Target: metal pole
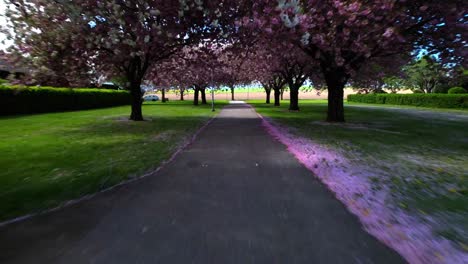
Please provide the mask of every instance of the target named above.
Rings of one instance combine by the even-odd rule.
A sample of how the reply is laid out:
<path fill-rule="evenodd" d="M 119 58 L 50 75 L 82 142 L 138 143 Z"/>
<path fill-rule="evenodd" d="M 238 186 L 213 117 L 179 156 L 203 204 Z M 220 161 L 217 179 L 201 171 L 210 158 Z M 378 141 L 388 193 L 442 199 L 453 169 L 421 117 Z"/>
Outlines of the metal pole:
<path fill-rule="evenodd" d="M 216 111 L 215 110 L 214 105 L 214 89 L 213 74 L 213 69 L 211 69 L 211 80 L 212 84 L 211 89 L 212 89 L 211 93 L 212 97 L 212 112 Z"/>
<path fill-rule="evenodd" d="M 216 111 L 215 110 L 214 105 L 214 87 L 212 87 L 212 92 L 211 90 L 212 94 L 212 112 Z"/>

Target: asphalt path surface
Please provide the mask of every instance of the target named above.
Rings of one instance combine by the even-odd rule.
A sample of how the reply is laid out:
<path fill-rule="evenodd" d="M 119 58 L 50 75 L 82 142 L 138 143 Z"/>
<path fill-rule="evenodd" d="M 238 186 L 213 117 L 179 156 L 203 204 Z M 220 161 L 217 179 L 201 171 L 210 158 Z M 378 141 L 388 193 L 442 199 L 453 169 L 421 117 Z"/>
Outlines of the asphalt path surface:
<path fill-rule="evenodd" d="M 97 195 L 93 198 L 51 213 L 41 215 L 0 228 L 0 263 L 198 263 L 202 264 L 224 263 L 405 263 L 400 256 L 365 232 L 354 215 L 348 212 L 318 180 L 289 153 L 285 147 L 267 134 L 254 110 L 246 105 L 238 103 L 226 106 L 213 121 L 202 131 L 194 142 L 161 170 L 153 175 Z"/>

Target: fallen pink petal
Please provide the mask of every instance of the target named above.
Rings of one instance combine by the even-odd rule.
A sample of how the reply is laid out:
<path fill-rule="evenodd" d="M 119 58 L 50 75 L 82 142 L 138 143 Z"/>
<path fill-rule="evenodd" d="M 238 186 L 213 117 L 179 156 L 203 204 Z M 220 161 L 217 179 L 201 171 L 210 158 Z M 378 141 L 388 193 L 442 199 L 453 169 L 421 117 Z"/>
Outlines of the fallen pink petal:
<path fill-rule="evenodd" d="M 454 247 L 450 241 L 435 236 L 429 226 L 399 209 L 390 207 L 388 201 L 388 191 L 384 189 L 376 192 L 371 189 L 369 178 L 371 174 L 368 168 L 353 164 L 337 153 L 310 140 L 291 133 L 286 127 L 279 125 L 273 121 L 261 116 L 263 125 L 270 135 L 274 137 L 287 147 L 288 151 L 292 153 L 300 162 L 312 172 L 314 176 L 318 177 L 351 212 L 357 216 L 367 231 L 392 248 L 398 251 L 409 263 L 468 263 L 468 254 Z M 323 161 L 331 161 L 332 166 L 325 165 Z"/>

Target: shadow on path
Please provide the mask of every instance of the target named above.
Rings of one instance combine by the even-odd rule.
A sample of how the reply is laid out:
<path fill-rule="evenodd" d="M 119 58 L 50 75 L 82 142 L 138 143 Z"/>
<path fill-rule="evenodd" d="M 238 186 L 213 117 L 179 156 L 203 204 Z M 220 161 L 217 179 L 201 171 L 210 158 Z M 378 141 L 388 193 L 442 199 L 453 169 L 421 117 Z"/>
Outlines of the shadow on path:
<path fill-rule="evenodd" d="M 204 130 L 193 144 L 157 174 L 98 195 L 92 199 L 58 211 L 0 228 L 0 263 L 272 263 L 403 263 L 402 258 L 362 230 L 356 218 L 349 213 L 284 147 L 265 132 L 254 110 L 244 105 L 228 105 L 211 124 Z"/>

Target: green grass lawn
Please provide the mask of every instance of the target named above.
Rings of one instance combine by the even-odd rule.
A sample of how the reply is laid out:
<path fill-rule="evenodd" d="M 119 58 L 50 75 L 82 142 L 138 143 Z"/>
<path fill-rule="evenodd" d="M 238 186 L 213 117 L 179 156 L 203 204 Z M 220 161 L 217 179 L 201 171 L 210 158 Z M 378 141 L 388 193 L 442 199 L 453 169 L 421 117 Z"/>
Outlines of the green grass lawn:
<path fill-rule="evenodd" d="M 337 150 L 353 162 L 370 167 L 376 172 L 372 180 L 377 190 L 383 185 L 390 186 L 394 198 L 392 202 L 416 215 L 430 215 L 441 225 L 433 227 L 441 235 L 464 244 L 468 244 L 467 232 L 468 224 L 468 111 L 436 109 L 432 110 L 410 107 L 397 108 L 384 106 L 371 107 L 354 103 L 345 105 L 346 124 L 330 124 L 323 121 L 326 115 L 326 101 L 316 100 L 301 100 L 300 104 L 301 112 L 287 112 L 288 101 L 284 101 L 282 107 L 274 107 L 259 101 L 250 101 L 260 114 L 271 118 L 281 124 L 294 128 L 293 132 L 312 139 L 316 142 Z"/>
<path fill-rule="evenodd" d="M 0 144 L 0 221 L 28 213 L 56 206 L 65 201 L 106 188 L 129 178 L 139 176 L 157 167 L 174 152 L 175 148 L 187 139 L 213 115 L 209 105 L 196 107 L 191 105 L 192 102 L 169 102 L 164 104 L 158 102 L 143 105 L 144 118 L 148 121 L 140 122 L 128 121 L 130 106 L 83 111 L 6 117 L 0 117 L 0 134 L 2 138 Z"/>

